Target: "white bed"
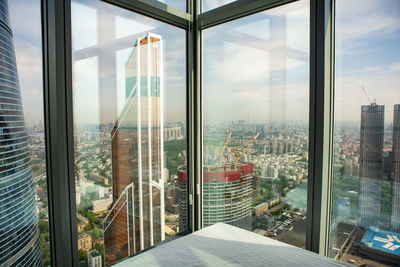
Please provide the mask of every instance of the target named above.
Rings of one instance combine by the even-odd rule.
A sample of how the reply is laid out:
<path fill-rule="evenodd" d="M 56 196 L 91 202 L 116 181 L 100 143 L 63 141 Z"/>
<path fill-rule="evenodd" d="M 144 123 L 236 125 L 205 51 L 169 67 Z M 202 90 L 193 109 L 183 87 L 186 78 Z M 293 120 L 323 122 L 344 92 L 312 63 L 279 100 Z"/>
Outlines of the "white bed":
<path fill-rule="evenodd" d="M 219 223 L 188 235 L 166 243 L 144 252 L 115 265 L 119 267 L 126 266 L 174 266 L 178 267 L 183 266 L 272 266 L 276 267 L 291 266 L 320 266 L 324 267 L 335 266 L 349 266 L 349 265 L 324 257 L 315 253 L 286 244 L 230 225 Z"/>

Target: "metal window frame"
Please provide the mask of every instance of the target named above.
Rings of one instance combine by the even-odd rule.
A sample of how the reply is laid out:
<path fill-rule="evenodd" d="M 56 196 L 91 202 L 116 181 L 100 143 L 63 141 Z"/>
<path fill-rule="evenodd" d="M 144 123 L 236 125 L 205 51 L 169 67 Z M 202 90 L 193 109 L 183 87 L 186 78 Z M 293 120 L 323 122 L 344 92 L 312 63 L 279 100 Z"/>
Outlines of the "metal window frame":
<path fill-rule="evenodd" d="M 44 93 L 44 107 L 46 154 L 46 160 L 48 195 L 49 221 L 50 226 L 51 262 L 53 266 L 78 266 L 77 227 L 75 192 L 74 163 L 73 145 L 74 147 L 72 114 L 71 110 L 72 104 L 71 45 L 70 0 L 42 0 L 43 75 Z"/>
<path fill-rule="evenodd" d="M 42 0 L 43 53 L 45 124 L 47 157 L 46 161 L 48 177 L 49 211 L 52 264 L 56 266 L 78 266 L 74 165 L 72 77 L 71 34 L 71 0 Z M 333 28 L 334 0 L 310 0 L 310 62 L 309 173 L 307 214 L 306 249 L 327 255 L 330 208 L 330 190 L 333 110 Z M 187 114 L 188 188 L 187 192 L 188 206 L 188 231 L 195 231 L 202 228 L 202 131 L 203 127 L 202 114 L 202 41 L 201 36 L 202 30 L 292 2 L 298 0 L 239 0 L 206 12 L 201 13 L 202 0 L 187 0 L 187 13 L 154 0 L 99 0 L 164 22 L 187 31 L 186 45 L 187 79 Z"/>
<path fill-rule="evenodd" d="M 203 30 L 211 27 L 247 16 L 260 12 L 286 4 L 297 1 L 299 0 L 238 0 L 227 4 L 213 9 L 201 14 L 198 19 L 199 21 L 199 30 Z"/>
<path fill-rule="evenodd" d="M 306 248 L 307 249 L 327 256 L 329 235 L 329 225 L 331 212 L 331 188 L 332 166 L 331 162 L 333 138 L 333 106 L 334 92 L 333 87 L 334 55 L 333 43 L 334 37 L 334 0 L 310 0 L 310 93 L 309 126 L 309 169 L 307 209 Z"/>

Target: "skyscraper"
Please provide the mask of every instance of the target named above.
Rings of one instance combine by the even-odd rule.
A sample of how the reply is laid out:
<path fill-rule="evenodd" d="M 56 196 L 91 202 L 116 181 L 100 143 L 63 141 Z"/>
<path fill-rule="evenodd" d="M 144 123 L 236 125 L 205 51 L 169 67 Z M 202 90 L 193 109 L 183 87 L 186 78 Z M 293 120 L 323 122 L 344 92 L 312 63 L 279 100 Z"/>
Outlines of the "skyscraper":
<path fill-rule="evenodd" d="M 214 166 L 204 168 L 203 177 L 203 225 L 204 227 L 219 223 L 227 223 L 250 231 L 252 226 L 251 217 L 252 186 L 253 182 L 254 164 L 250 163 L 248 164 L 242 164 L 223 167 Z M 187 178 L 186 167 L 183 166 L 178 169 L 178 187 L 180 188 L 179 201 L 179 217 L 180 229 L 185 229 L 186 221 L 186 211 L 187 205 L 186 198 Z"/>
<path fill-rule="evenodd" d="M 392 181 L 392 200 L 391 229 L 394 231 L 400 231 L 400 104 L 396 104 L 398 105 L 394 105 L 394 112 L 393 131 L 392 152 L 393 157 L 392 166 L 392 175 L 391 173 Z"/>
<path fill-rule="evenodd" d="M 0 99 L 0 266 L 18 265 L 25 266 L 41 266 L 42 263 L 36 206 L 34 195 L 34 187 L 30 165 L 29 154 L 27 147 L 27 135 L 24 120 L 13 41 L 9 19 L 8 4 L 7 0 L 0 0 Z"/>
<path fill-rule="evenodd" d="M 380 218 L 381 206 L 381 185 L 383 173 L 383 153 L 384 131 L 384 106 L 373 103 L 370 105 L 365 105 L 361 107 L 360 155 L 359 164 L 359 179 L 360 189 L 359 200 L 360 224 L 367 227 L 372 226 L 376 226 Z"/>
<path fill-rule="evenodd" d="M 107 265 L 140 251 L 165 239 L 164 190 L 164 168 L 162 96 L 162 41 L 160 36 L 148 32 L 145 37 L 138 39 L 126 64 L 126 103 L 111 133 L 112 159 L 113 204 L 104 222 L 105 260 Z"/>

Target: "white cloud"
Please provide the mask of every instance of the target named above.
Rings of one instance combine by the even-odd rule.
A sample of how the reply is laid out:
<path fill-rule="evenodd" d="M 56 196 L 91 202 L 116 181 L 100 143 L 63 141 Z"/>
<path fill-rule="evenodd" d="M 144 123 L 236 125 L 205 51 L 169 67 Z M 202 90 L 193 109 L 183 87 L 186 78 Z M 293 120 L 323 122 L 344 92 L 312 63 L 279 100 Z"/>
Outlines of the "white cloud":
<path fill-rule="evenodd" d="M 393 104 L 400 104 L 400 76 L 396 73 L 388 71 L 378 71 L 372 75 L 368 72 L 362 72 L 351 75 L 336 78 L 335 85 L 335 120 L 345 120 L 356 121 L 360 119 L 360 111 L 361 105 L 368 105 L 369 101 L 362 91 L 360 83 L 364 86 L 368 94 L 371 99 L 375 98 L 378 105 L 385 105 L 385 121 L 390 122 L 393 118 Z"/>
<path fill-rule="evenodd" d="M 389 39 L 394 38 L 394 37 L 400 29 L 400 18 L 396 8 L 398 9 L 400 3 L 396 0 L 392 1 L 379 1 L 363 1 L 361 7 L 359 2 L 355 1 L 337 1 L 336 8 L 336 17 L 335 23 L 336 33 L 337 53 L 341 54 L 352 53 L 368 53 L 370 50 L 364 46 L 370 42 L 362 42 L 362 38 L 368 38 L 376 40 Z"/>
<path fill-rule="evenodd" d="M 41 41 L 41 13 L 40 0 L 11 0 L 13 1 L 8 1 L 10 14 L 11 27 L 14 34 L 22 37 L 25 39 Z"/>
<path fill-rule="evenodd" d="M 389 66 L 389 70 L 391 71 L 395 71 L 399 72 L 400 70 L 400 62 L 396 62 L 398 63 L 394 63 Z"/>
<path fill-rule="evenodd" d="M 17 65 L 21 93 L 24 106 L 24 113 L 27 122 L 35 122 L 38 120 L 42 120 L 43 116 L 43 94 L 42 71 L 42 59 L 41 48 L 30 43 L 16 39 L 15 42 L 15 46 Z"/>

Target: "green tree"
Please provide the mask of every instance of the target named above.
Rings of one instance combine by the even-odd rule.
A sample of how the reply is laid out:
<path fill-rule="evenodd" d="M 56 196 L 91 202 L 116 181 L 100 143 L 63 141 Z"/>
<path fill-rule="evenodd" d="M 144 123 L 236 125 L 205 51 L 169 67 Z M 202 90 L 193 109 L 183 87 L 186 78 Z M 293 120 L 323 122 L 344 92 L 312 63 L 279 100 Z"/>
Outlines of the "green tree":
<path fill-rule="evenodd" d="M 97 229 L 94 229 L 90 231 L 90 234 L 93 240 L 95 240 L 103 237 L 103 232 L 101 230 Z"/>
<path fill-rule="evenodd" d="M 79 249 L 78 253 L 78 257 L 79 261 L 85 261 L 87 258 L 87 251 L 80 249 Z"/>
<path fill-rule="evenodd" d="M 44 233 L 49 232 L 49 228 L 48 223 L 47 221 L 40 221 L 39 224 L 39 229 L 40 233 Z"/>
<path fill-rule="evenodd" d="M 45 246 L 44 249 L 42 246 L 42 250 L 43 264 L 45 266 L 50 266 L 51 262 L 50 257 L 50 248 L 49 246 Z"/>

